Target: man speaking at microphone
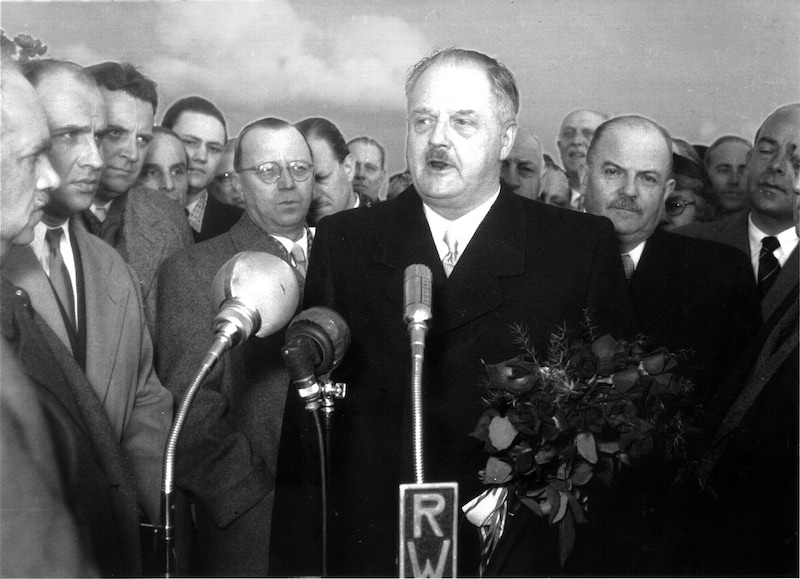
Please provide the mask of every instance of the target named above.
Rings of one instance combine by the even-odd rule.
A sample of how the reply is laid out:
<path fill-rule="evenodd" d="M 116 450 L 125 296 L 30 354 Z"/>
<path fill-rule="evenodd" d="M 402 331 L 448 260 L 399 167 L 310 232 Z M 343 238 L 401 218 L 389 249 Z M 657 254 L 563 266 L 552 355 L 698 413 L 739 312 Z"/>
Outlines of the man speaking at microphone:
<path fill-rule="evenodd" d="M 413 68 L 406 83 L 407 113 L 407 162 L 414 184 L 392 201 L 327 217 L 319 222 L 306 285 L 305 306 L 323 305 L 338 311 L 351 327 L 351 351 L 334 377 L 348 383 L 347 398 L 337 401 L 332 430 L 328 511 L 328 571 L 331 576 L 398 576 L 398 484 L 414 482 L 411 424 L 410 345 L 404 318 L 404 272 L 410 264 L 426 264 L 433 272 L 432 318 L 426 344 L 422 408 L 426 482 L 458 482 L 461 505 L 484 490 L 477 474 L 486 462 L 481 442 L 469 437 L 482 411 L 484 362 L 495 363 L 518 355 L 509 326 L 516 323 L 526 325 L 536 351 L 545 352 L 550 334 L 562 324 L 579 335 L 585 310 L 591 310 L 594 324 L 618 337 L 629 335 L 633 320 L 611 222 L 593 216 L 566 211 L 518 197 L 500 184 L 501 163 L 514 145 L 519 96 L 512 73 L 494 59 L 474 51 L 449 48 L 424 59 Z M 295 393 L 290 393 L 284 422 L 272 538 L 272 574 L 320 575 L 318 463 L 313 429 Z M 557 529 L 538 519 L 527 523 L 541 543 L 528 542 L 515 560 L 487 570 L 487 574 L 558 574 Z M 479 549 L 476 528 L 460 523 L 458 574 L 475 575 L 478 569 Z"/>
<path fill-rule="evenodd" d="M 185 541 L 192 531 L 181 526 L 180 513 L 176 514 L 176 542 L 181 575 L 226 576 L 264 576 L 267 572 L 269 535 L 274 475 L 288 376 L 279 353 L 284 339 L 282 330 L 264 339 L 254 338 L 222 356 L 191 405 L 176 451 L 176 484 L 195 504 L 197 542 L 189 553 Z M 312 195 L 314 173 L 311 152 L 301 132 L 284 121 L 268 117 L 251 123 L 240 132 L 234 156 L 236 178 L 241 180 L 246 212 L 228 232 L 194 246 L 170 258 L 160 269 L 158 311 L 159 316 L 157 369 L 165 385 L 181 400 L 200 364 L 212 341 L 214 322 L 220 304 L 212 301 L 212 282 L 217 271 L 232 257 L 242 251 L 267 252 L 294 266 L 298 284 L 302 288 L 309 237 L 305 222 Z M 191 567 L 185 568 L 186 556 L 191 556 Z M 266 283 L 255 274 L 253 283 Z"/>

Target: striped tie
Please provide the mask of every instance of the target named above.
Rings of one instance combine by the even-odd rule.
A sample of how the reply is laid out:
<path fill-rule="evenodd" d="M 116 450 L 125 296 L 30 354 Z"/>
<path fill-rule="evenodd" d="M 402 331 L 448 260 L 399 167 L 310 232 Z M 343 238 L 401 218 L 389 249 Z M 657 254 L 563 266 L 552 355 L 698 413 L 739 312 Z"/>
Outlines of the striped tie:
<path fill-rule="evenodd" d="M 762 246 L 759 257 L 758 276 L 757 274 L 759 295 L 763 299 L 774 282 L 781 269 L 780 265 L 773 252 L 781 245 L 775 236 L 767 236 L 762 239 Z"/>

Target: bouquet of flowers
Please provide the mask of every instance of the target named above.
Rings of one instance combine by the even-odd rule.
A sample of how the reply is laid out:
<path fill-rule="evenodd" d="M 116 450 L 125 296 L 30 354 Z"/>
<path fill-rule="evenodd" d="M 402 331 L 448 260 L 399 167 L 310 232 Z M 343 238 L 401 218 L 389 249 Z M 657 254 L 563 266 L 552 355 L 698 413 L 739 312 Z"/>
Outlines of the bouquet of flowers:
<path fill-rule="evenodd" d="M 505 362 L 485 365 L 488 374 L 486 408 L 471 436 L 483 441 L 490 458 L 479 474 L 488 489 L 464 507 L 468 519 L 479 528 L 483 543 L 482 570 L 503 533 L 507 511 L 521 504 L 559 528 L 560 560 L 562 567 L 574 547 L 576 524 L 586 522 L 587 483 L 595 477 L 610 486 L 613 476 L 624 465 L 634 466 L 659 449 L 667 460 L 686 460 L 687 453 L 685 433 L 692 427 L 691 383 L 677 373 L 678 356 L 662 348 L 645 353 L 642 340 L 632 342 L 618 341 L 607 335 L 569 344 L 565 328 L 552 336 L 545 363 L 540 363 L 531 345 L 525 327 L 512 326 L 512 333 L 523 354 Z"/>

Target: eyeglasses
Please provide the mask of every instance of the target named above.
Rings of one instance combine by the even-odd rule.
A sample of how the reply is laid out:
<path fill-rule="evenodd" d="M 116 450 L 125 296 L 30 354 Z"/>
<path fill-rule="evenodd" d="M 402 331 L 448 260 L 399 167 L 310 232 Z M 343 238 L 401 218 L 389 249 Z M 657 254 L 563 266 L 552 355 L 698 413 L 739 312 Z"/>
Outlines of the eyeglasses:
<path fill-rule="evenodd" d="M 220 185 L 227 185 L 231 184 L 233 177 L 235 173 L 233 172 L 226 172 L 215 175 L 214 180 Z"/>
<path fill-rule="evenodd" d="M 696 202 L 692 201 L 688 201 L 678 198 L 672 198 L 665 201 L 665 208 L 667 215 L 672 216 L 677 216 L 682 214 L 687 206 L 692 205 L 696 205 Z"/>
<path fill-rule="evenodd" d="M 283 167 L 275 162 L 267 162 L 255 167 L 239 169 L 239 172 L 250 171 L 255 171 L 260 180 L 266 184 L 275 184 L 280 178 L 283 171 Z M 287 167 L 290 175 L 296 181 L 306 181 L 313 174 L 313 165 L 300 161 L 294 161 L 289 163 Z"/>

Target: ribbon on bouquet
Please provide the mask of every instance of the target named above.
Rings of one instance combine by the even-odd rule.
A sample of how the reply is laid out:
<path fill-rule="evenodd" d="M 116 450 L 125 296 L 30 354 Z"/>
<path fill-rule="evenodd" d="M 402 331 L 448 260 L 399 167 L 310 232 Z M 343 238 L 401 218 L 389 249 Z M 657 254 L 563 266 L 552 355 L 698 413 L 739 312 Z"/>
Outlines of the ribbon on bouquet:
<path fill-rule="evenodd" d="M 504 532 L 508 508 L 507 498 L 509 493 L 507 487 L 491 487 L 464 505 L 462 509 L 470 523 L 478 527 L 481 543 L 480 576 L 482 576 L 491 557 Z"/>

